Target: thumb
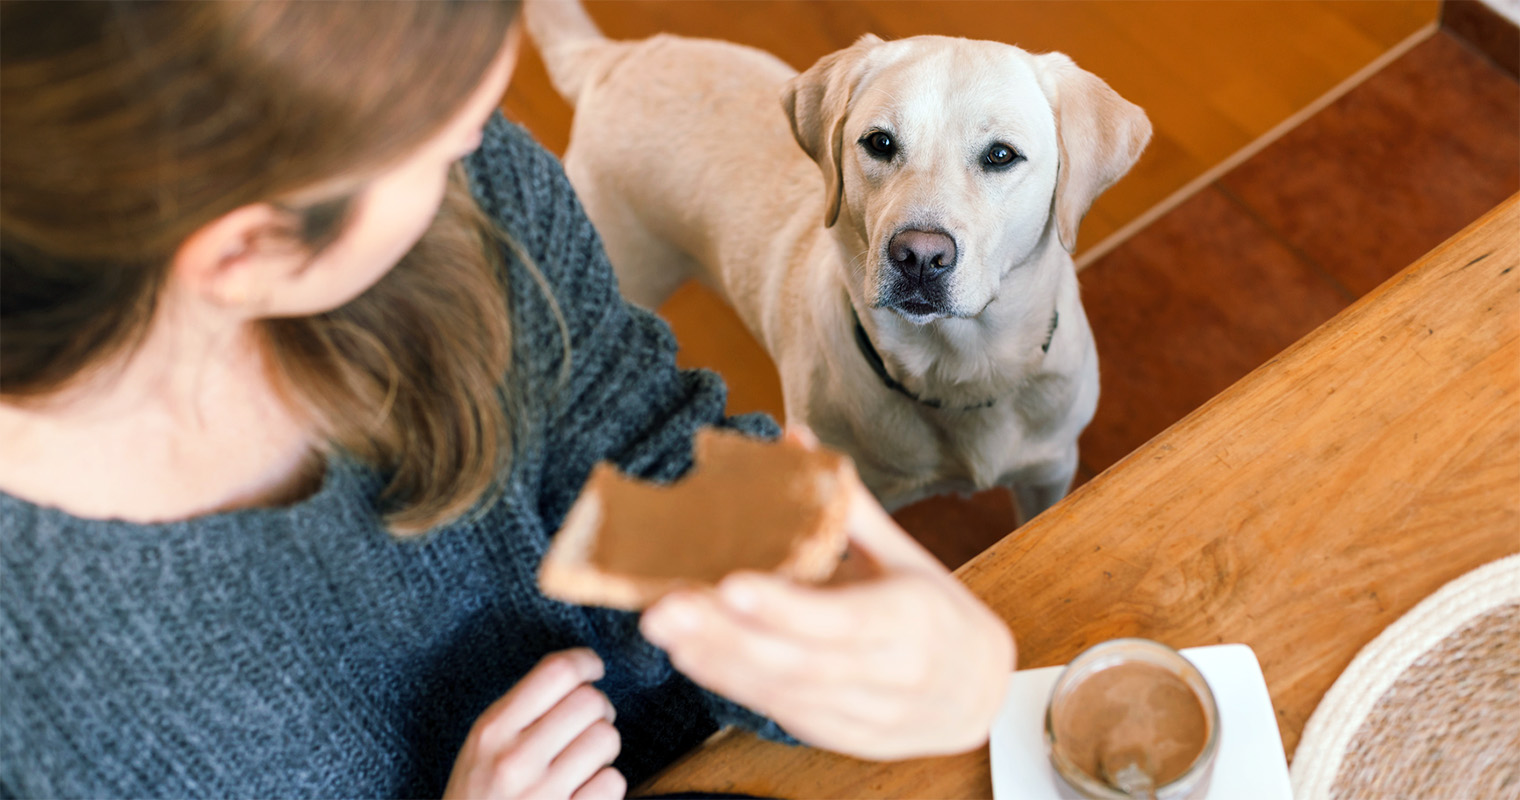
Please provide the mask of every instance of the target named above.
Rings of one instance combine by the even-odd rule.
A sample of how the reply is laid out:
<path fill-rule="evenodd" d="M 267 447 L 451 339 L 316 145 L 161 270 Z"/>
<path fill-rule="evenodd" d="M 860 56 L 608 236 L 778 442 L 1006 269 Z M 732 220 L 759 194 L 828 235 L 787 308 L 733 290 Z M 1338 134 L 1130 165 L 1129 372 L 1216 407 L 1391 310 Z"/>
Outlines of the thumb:
<path fill-rule="evenodd" d="M 846 524 L 852 546 L 862 551 L 887 572 L 905 568 L 919 570 L 926 569 L 939 574 L 948 573 L 943 564 L 901 528 L 864 485 L 855 474 L 851 474 L 846 489 L 850 494 L 850 504 L 846 518 Z"/>
<path fill-rule="evenodd" d="M 901 529 L 865 486 L 851 462 L 841 491 L 850 493 L 850 504 L 846 519 L 846 525 L 855 559 L 853 564 L 846 562 L 847 570 L 833 582 L 842 583 L 869 576 L 884 568 L 888 571 L 895 567 L 927 568 L 939 573 L 947 572 L 937 559 Z M 784 435 L 784 440 L 812 451 L 822 446 L 812 430 L 801 422 L 788 422 Z"/>
<path fill-rule="evenodd" d="M 820 441 L 814 432 L 802 422 L 788 422 L 785 427 L 783 439 L 788 442 L 800 445 L 806 450 L 817 450 L 820 446 Z"/>

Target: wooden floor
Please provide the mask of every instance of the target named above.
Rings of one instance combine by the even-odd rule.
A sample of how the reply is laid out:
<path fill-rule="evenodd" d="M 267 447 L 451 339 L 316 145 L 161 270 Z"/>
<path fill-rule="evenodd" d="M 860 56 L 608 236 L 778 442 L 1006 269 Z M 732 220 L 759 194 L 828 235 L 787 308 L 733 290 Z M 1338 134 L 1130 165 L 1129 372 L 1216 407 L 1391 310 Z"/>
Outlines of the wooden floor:
<path fill-rule="evenodd" d="M 1515 82 L 1447 35 L 1425 40 L 1371 80 L 1199 192 L 1091 265 L 1081 276 L 1103 366 L 1104 394 L 1098 417 L 1083 440 L 1083 478 L 1104 469 L 1507 195 L 1519 180 Z M 665 31 L 724 38 L 764 47 L 799 67 L 869 31 L 890 37 L 936 32 L 1001 39 L 1035 50 L 1062 49 L 1147 110 L 1158 130 L 1153 144 L 1132 174 L 1101 199 L 1083 229 L 1086 248 L 1206 173 L 1385 53 L 1430 27 L 1439 8 L 1432 2 L 1236 2 L 922 3 L 834 2 L 625 2 L 589 4 L 596 19 L 611 35 L 636 36 Z M 681 363 L 717 369 L 731 385 L 730 412 L 781 411 L 779 389 L 769 360 L 727 310 L 705 293 L 689 285 L 661 309 L 681 341 Z M 970 498 L 927 501 L 899 512 L 898 520 L 954 567 L 1012 528 L 1011 502 L 1001 490 Z M 549 89 L 534 55 L 522 63 L 505 108 L 551 149 L 563 149 L 570 112 Z M 1478 177 L 1450 179 L 1453 170 Z"/>

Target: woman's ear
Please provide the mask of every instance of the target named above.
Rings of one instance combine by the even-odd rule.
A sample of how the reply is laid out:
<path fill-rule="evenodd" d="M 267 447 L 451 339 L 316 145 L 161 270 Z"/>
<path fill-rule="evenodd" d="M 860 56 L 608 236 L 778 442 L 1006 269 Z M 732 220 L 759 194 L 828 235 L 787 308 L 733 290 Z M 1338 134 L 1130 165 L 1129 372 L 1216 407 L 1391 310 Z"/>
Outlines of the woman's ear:
<path fill-rule="evenodd" d="M 259 202 L 239 208 L 203 226 L 184 241 L 174 256 L 171 268 L 171 280 L 209 304 L 245 318 L 256 318 L 268 311 L 269 299 L 276 294 L 281 282 L 293 278 L 310 254 L 296 241 L 289 213 Z"/>

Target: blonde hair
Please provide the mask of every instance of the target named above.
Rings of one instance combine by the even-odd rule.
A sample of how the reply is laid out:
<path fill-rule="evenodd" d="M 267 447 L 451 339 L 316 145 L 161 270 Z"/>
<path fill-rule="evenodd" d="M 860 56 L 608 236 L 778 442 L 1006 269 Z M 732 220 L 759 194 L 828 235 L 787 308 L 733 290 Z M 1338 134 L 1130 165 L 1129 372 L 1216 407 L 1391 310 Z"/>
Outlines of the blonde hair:
<path fill-rule="evenodd" d="M 0 322 L 0 397 L 11 402 L 35 401 L 130 353 L 148 330 L 176 248 L 199 227 L 249 203 L 274 203 L 333 177 L 372 171 L 398 160 L 440 130 L 465 103 L 501 49 L 517 3 L 449 0 L 373 3 L 266 2 L 150 3 L 121 1 L 109 3 L 4 3 L 0 9 Z M 509 462 L 512 437 L 507 375 L 512 353 L 500 235 L 472 199 L 462 169 L 456 167 L 438 215 L 416 246 L 370 290 L 340 309 L 310 317 L 262 321 L 269 375 L 295 407 L 312 413 L 331 445 L 353 453 L 386 474 L 385 522 L 398 535 L 419 532 L 456 518 L 486 497 Z M 294 210 L 294 236 L 314 253 L 340 236 L 355 202 L 352 194 Z"/>

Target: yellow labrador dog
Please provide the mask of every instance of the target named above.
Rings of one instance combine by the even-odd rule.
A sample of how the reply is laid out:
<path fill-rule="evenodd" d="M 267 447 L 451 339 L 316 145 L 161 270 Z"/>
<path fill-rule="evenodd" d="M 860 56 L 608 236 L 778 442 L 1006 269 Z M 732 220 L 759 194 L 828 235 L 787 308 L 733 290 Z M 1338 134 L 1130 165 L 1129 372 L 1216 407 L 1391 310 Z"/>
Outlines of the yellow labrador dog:
<path fill-rule="evenodd" d="M 605 243 L 626 298 L 652 309 L 689 276 L 698 278 L 724 296 L 770 353 L 780 372 L 787 418 L 810 426 L 821 440 L 852 455 L 865 482 L 889 509 L 938 493 L 1010 486 L 1025 520 L 1064 497 L 1077 467 L 1077 439 L 1097 407 L 1099 368 L 1071 257 L 1079 223 L 1096 196 L 1130 169 L 1152 134 L 1146 114 L 1061 53 L 1035 55 L 1003 43 L 929 36 L 887 42 L 869 34 L 800 74 L 768 53 L 726 42 L 664 36 L 620 42 L 604 38 L 576 1 L 529 0 L 525 16 L 555 86 L 576 108 L 565 169 Z"/>

